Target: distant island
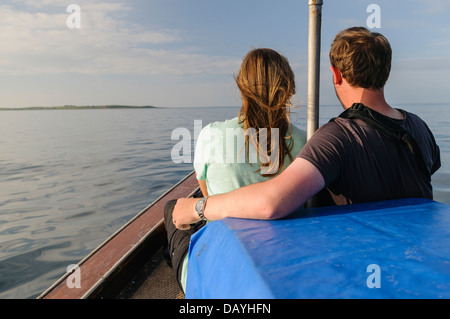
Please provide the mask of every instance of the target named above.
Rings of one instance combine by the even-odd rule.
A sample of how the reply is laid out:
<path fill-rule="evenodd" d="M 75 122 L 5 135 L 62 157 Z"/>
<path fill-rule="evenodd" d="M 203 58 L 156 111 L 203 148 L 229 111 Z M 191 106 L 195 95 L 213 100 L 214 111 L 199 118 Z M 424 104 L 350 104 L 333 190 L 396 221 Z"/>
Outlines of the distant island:
<path fill-rule="evenodd" d="M 139 106 L 117 105 L 113 105 L 91 106 L 80 106 L 70 105 L 66 105 L 64 106 L 47 107 L 41 106 L 35 107 L 13 108 L 0 108 L 0 111 L 17 110 L 75 110 L 96 109 L 143 109 L 158 108 L 154 106 Z"/>

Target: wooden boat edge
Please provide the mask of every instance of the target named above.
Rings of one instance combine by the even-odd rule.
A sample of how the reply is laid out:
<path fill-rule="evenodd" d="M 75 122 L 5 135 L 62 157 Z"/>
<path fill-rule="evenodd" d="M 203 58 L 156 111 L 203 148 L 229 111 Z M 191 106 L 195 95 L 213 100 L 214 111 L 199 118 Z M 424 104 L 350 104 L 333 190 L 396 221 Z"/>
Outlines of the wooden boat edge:
<path fill-rule="evenodd" d="M 149 205 L 105 240 L 77 264 L 82 273 L 82 286 L 86 284 L 84 273 L 96 277 L 87 281 L 87 286 L 79 288 L 69 288 L 66 283 L 69 278 L 75 271 L 77 267 L 67 272 L 41 294 L 37 299 L 79 299 L 102 298 L 114 298 L 145 262 L 155 254 L 161 247 L 165 236 L 165 232 L 163 220 L 163 215 L 165 203 L 170 200 L 182 197 L 191 197 L 198 189 L 198 184 L 195 177 L 195 173 L 192 171 Z M 117 250 L 108 248 L 118 237 L 126 231 L 133 232 L 131 228 L 140 223 L 144 215 L 154 221 L 146 227 L 145 232 L 141 229 L 138 234 L 133 235 L 133 242 L 123 243 L 125 247 L 126 252 L 114 252 L 113 260 L 104 271 L 96 269 L 101 267 L 90 262 L 97 257 L 100 253 L 105 253 L 106 250 Z"/>

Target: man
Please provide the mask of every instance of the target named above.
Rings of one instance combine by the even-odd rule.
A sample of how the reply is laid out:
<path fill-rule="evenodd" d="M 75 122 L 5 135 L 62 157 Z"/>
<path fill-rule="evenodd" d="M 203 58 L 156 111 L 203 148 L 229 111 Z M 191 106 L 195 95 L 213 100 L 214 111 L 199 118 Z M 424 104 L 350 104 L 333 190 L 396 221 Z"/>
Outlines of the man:
<path fill-rule="evenodd" d="M 189 225 L 203 219 L 214 220 L 229 217 L 261 219 L 275 219 L 285 217 L 300 207 L 311 197 L 325 188 L 330 194 L 336 204 L 345 204 L 412 197 L 432 198 L 431 176 L 440 166 L 440 152 L 432 134 L 425 123 L 416 115 L 392 107 L 386 102 L 383 88 L 390 74 L 392 52 L 388 41 L 380 33 L 372 33 L 366 29 L 358 27 L 345 30 L 339 33 L 333 41 L 330 51 L 331 70 L 336 93 L 345 111 L 342 116 L 334 119 L 320 128 L 307 143 L 292 164 L 280 175 L 268 181 L 243 187 L 227 194 L 216 195 L 200 201 L 196 199 L 179 199 L 173 213 L 173 222 L 178 229 L 188 229 Z"/>

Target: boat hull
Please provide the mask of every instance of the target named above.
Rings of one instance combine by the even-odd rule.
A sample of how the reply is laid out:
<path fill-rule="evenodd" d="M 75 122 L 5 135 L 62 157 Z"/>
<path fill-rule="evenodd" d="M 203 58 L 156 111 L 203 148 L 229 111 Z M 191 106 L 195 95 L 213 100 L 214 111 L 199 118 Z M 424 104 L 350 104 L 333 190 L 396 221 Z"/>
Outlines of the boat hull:
<path fill-rule="evenodd" d="M 73 270 L 66 273 L 48 289 L 40 295 L 37 299 L 76 299 L 99 298 L 115 298 L 123 288 L 162 246 L 164 242 L 166 234 L 163 221 L 165 204 L 170 200 L 192 196 L 198 189 L 198 183 L 193 171 L 184 178 L 137 215 L 125 225 L 105 241 L 90 254 L 77 264 Z M 73 284 L 75 274 L 79 277 L 79 286 Z"/>

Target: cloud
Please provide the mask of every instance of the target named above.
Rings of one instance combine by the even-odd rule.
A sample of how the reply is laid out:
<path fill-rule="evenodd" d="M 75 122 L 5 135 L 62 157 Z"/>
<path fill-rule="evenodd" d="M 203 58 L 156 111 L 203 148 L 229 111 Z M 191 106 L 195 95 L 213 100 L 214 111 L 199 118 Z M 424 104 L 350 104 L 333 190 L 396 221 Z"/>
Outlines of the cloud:
<path fill-rule="evenodd" d="M 47 6 L 67 6 L 68 4 L 68 2 L 64 0 L 12 0 L 13 3 L 20 3 L 24 4 L 28 6 L 37 7 L 41 8 Z"/>
<path fill-rule="evenodd" d="M 213 73 L 231 73 L 239 66 L 240 60 L 232 57 L 212 56 L 203 53 L 201 48 L 186 47 L 182 40 L 190 36 L 179 30 L 166 29 L 150 30 L 130 21 L 129 14 L 131 8 L 124 2 L 91 1 L 81 4 L 81 29 L 68 29 L 66 21 L 70 14 L 66 12 L 67 0 L 14 0 L 12 5 L 0 5 L 0 39 L 2 43 L 0 54 L 0 74 L 16 75 L 73 73 L 102 75 L 107 74 L 190 74 Z"/>

